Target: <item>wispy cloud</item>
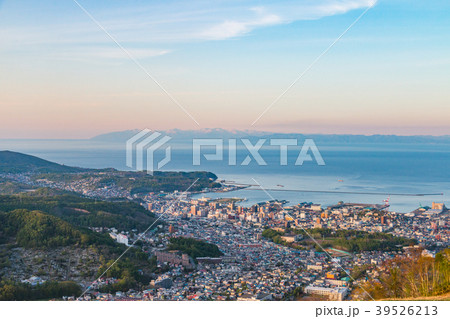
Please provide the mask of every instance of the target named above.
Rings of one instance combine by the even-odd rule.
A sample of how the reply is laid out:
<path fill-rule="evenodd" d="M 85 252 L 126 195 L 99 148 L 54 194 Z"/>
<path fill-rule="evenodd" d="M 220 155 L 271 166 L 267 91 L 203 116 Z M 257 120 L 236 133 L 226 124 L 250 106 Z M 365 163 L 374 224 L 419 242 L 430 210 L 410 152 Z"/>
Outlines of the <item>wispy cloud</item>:
<path fill-rule="evenodd" d="M 177 0 L 143 6 L 142 2 L 128 1 L 105 1 L 101 0 L 96 2 L 80 1 L 120 42 L 132 49 L 144 46 L 148 48 L 157 46 L 162 47 L 178 43 L 194 41 L 222 40 L 248 34 L 256 29 L 303 20 L 319 19 L 328 16 L 345 13 L 349 11 L 368 7 L 374 0 L 310 0 L 250 1 L 227 0 L 219 2 L 212 6 L 210 2 L 198 0 L 188 2 Z M 55 8 L 53 1 L 27 2 L 27 8 L 25 12 L 22 2 L 7 0 L 0 14 L 10 19 L 0 19 L 0 32 L 3 48 L 66 43 L 81 46 L 96 44 L 96 45 L 109 43 L 109 39 L 93 25 L 71 1 L 64 2 Z M 152 54 L 141 52 L 145 56 L 152 56 Z"/>
<path fill-rule="evenodd" d="M 198 34 L 198 38 L 209 40 L 221 40 L 238 36 L 245 34 L 256 28 L 261 27 L 273 25 L 282 23 L 283 19 L 279 16 L 274 14 L 267 13 L 265 9 L 260 7 L 258 7 L 249 9 L 249 11 L 254 12 L 255 16 L 250 19 L 242 20 L 227 20 L 221 23 L 214 25 L 210 28 Z"/>
<path fill-rule="evenodd" d="M 255 29 L 265 27 L 281 24 L 285 24 L 302 20 L 312 20 L 334 15 L 342 14 L 355 9 L 366 8 L 375 4 L 376 0 L 356 0 L 350 1 L 320 0 L 314 1 L 280 1 L 246 9 L 242 8 L 235 14 L 241 17 L 238 19 L 228 19 L 220 23 L 207 26 L 204 31 L 194 35 L 194 37 L 207 40 L 220 40 L 240 36 L 250 32 Z"/>

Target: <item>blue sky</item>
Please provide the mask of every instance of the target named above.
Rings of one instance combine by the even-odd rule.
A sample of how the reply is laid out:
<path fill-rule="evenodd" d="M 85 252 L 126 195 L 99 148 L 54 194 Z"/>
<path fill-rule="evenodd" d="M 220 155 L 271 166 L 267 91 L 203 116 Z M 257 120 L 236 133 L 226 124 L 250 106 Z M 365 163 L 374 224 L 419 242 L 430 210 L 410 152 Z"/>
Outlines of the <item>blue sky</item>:
<path fill-rule="evenodd" d="M 344 36 L 329 52 L 325 55 L 252 127 L 254 120 L 315 60 L 372 2 L 367 0 L 263 1 L 78 1 L 122 45 L 126 48 L 197 121 L 199 126 L 188 116 L 141 70 L 117 46 L 72 0 L 45 1 L 0 1 L 0 128 L 0 137 L 87 137 L 103 132 L 136 128 L 167 129 L 173 128 L 192 129 L 212 127 L 312 133 L 393 134 L 450 134 L 450 4 L 446 1 L 378 1 Z"/>

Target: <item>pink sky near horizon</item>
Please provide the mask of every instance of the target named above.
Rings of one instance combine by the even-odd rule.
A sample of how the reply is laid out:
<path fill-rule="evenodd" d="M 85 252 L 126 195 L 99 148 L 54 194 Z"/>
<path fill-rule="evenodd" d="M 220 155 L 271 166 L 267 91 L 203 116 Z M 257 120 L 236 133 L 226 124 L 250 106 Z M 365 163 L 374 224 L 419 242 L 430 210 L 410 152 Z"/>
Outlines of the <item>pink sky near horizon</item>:
<path fill-rule="evenodd" d="M 362 131 L 357 130 L 353 131 L 343 129 L 333 129 L 333 130 L 324 128 L 321 130 L 301 130 L 293 128 L 291 129 L 281 128 L 276 131 L 273 127 L 269 127 L 266 129 L 254 131 L 259 132 L 286 133 L 311 134 L 335 134 L 366 135 L 387 135 L 410 136 L 419 135 L 442 136 L 449 136 L 450 134 L 445 128 L 428 127 L 428 128 L 420 130 L 420 132 L 411 128 L 405 128 L 405 130 L 380 128 L 366 129 Z M 3 139 L 88 139 L 98 135 L 114 132 L 117 132 L 136 129 L 142 129 L 141 127 L 137 128 L 133 127 L 118 127 L 117 129 L 113 128 L 110 130 L 92 129 L 94 130 L 83 130 L 79 129 L 75 130 L 64 130 L 64 134 L 62 134 L 53 130 L 43 131 L 41 130 L 37 133 L 31 130 L 26 130 L 17 132 L 7 131 L 0 129 L 0 140 Z M 173 127 L 169 128 L 142 127 L 145 128 L 149 128 L 152 130 L 161 131 L 174 129 Z M 230 130 L 239 130 L 239 128 L 230 128 Z M 186 128 L 186 130 L 191 130 L 196 128 Z M 210 130 L 214 128 L 206 128 Z"/>
<path fill-rule="evenodd" d="M 2 98 L 0 102 L 0 138 L 88 138 L 103 133 L 141 128 L 148 128 L 154 130 L 168 130 L 173 129 L 192 130 L 208 128 L 219 128 L 231 130 L 248 130 L 290 133 L 339 134 L 361 134 L 365 135 L 380 134 L 411 135 L 450 135 L 450 108 L 436 106 L 432 111 L 426 107 L 426 98 L 418 96 L 406 99 L 409 105 L 405 114 L 405 108 L 394 108 L 393 103 L 386 103 L 381 99 L 353 96 L 353 105 L 343 106 L 347 98 L 337 101 L 332 94 L 326 97 L 316 97 L 314 93 L 307 94 L 297 93 L 276 105 L 263 115 L 255 125 L 251 125 L 267 106 L 270 100 L 269 96 L 255 98 L 238 94 L 228 97 L 221 93 L 212 98 L 210 93 L 206 94 L 204 99 L 199 95 L 193 96 L 179 95 L 175 96 L 200 125 L 199 126 L 186 114 L 163 94 L 136 98 L 124 96 L 103 97 L 99 98 L 90 94 L 83 96 L 71 93 L 51 92 L 51 88 L 45 88 L 40 95 L 25 94 L 7 99 Z M 365 103 L 365 108 L 359 108 L 357 103 Z M 208 107 L 214 103 L 216 107 Z M 383 102 L 382 106 L 376 105 Z"/>

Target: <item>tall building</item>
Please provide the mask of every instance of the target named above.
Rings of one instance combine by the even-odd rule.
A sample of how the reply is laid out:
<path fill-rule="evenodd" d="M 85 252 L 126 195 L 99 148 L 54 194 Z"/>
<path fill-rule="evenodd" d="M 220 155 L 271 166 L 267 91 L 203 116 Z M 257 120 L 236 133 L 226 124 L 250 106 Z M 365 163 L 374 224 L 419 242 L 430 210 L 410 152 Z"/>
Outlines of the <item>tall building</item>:
<path fill-rule="evenodd" d="M 193 205 L 192 207 L 191 205 L 191 215 L 195 216 L 197 213 L 197 206 Z"/>
<path fill-rule="evenodd" d="M 445 205 L 443 204 L 445 203 L 438 203 L 432 202 L 432 209 L 440 210 L 444 210 Z"/>

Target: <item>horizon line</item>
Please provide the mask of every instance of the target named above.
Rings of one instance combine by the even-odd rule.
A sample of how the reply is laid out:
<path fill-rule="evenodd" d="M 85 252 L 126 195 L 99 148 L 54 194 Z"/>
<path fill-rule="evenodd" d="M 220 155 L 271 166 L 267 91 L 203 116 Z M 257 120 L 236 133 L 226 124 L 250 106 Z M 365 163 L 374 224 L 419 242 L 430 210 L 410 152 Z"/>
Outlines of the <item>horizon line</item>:
<path fill-rule="evenodd" d="M 314 133 L 292 132 L 282 132 L 270 131 L 250 130 L 227 129 L 217 128 L 206 128 L 190 130 L 186 129 L 170 128 L 172 129 L 152 130 L 155 131 L 165 132 L 175 130 L 182 132 L 200 132 L 210 130 L 221 130 L 225 132 L 233 133 L 262 134 L 270 135 L 281 134 L 286 135 L 325 136 L 349 136 L 372 137 L 378 136 L 389 137 L 421 137 L 444 138 L 450 138 L 450 134 L 435 135 L 431 134 L 385 134 L 379 133 L 365 134 L 361 133 L 357 134 L 353 133 Z M 86 138 L 79 137 L 55 138 L 35 138 L 17 137 L 19 138 L 12 137 L 6 138 L 0 137 L 0 140 L 34 140 L 39 141 L 46 140 L 64 141 L 62 140 L 83 141 L 90 140 L 103 135 L 118 133 L 123 133 L 133 131 L 140 131 L 140 129 L 133 128 L 135 129 L 129 129 L 117 131 L 109 131 L 104 133 L 100 133 Z"/>

